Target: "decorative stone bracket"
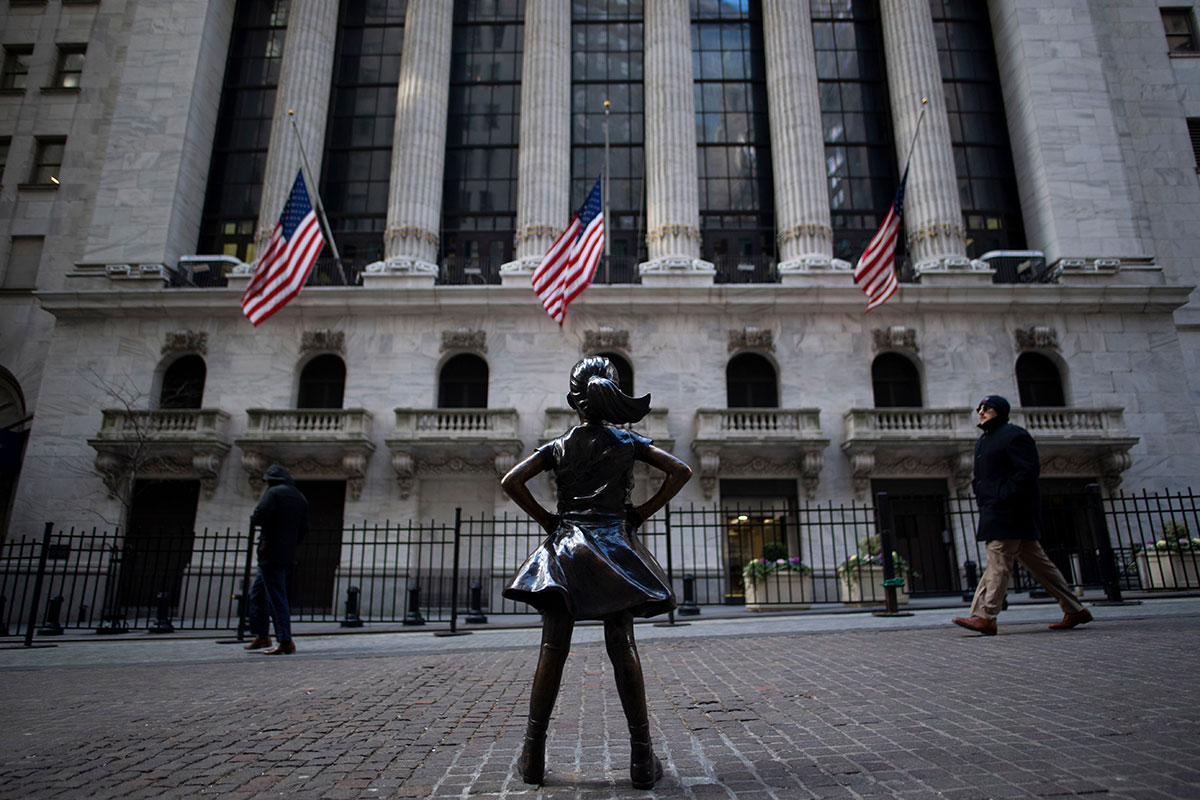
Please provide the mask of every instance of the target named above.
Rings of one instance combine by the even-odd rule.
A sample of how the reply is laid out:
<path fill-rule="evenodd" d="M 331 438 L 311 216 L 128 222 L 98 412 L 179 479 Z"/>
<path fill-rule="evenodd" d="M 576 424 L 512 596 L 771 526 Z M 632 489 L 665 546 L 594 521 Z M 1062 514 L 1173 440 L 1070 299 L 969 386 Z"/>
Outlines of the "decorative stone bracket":
<path fill-rule="evenodd" d="M 504 476 L 516 464 L 520 453 L 518 447 L 499 447 L 492 458 L 473 458 L 454 455 L 444 456 L 432 455 L 428 457 L 417 457 L 412 451 L 392 446 L 391 464 L 395 473 L 401 499 L 406 500 L 410 498 L 414 483 L 417 478 L 448 474 L 494 473 L 497 479 Z"/>
<path fill-rule="evenodd" d="M 246 450 L 243 445 L 242 469 L 246 472 L 249 484 L 256 495 L 261 494 L 266 485 L 261 476 L 270 464 L 280 463 L 297 479 L 309 479 L 346 480 L 351 499 L 357 500 L 361 498 L 370 451 L 351 451 L 332 457 L 301 455 L 290 457 L 267 456 L 263 451 L 254 449 Z"/>

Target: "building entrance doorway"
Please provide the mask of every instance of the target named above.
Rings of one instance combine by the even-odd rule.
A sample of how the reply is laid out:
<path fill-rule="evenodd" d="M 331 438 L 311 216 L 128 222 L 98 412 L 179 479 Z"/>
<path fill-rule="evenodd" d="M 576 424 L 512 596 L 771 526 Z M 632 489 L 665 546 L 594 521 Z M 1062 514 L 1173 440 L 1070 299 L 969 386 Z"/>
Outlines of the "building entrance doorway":
<path fill-rule="evenodd" d="M 132 500 L 122 551 L 112 554 L 119 564 L 119 594 L 121 607 L 151 608 L 156 606 L 157 595 L 165 591 L 169 596 L 171 608 L 179 605 L 184 571 L 191 560 L 200 482 L 195 480 L 137 480 L 134 485 Z"/>
<path fill-rule="evenodd" d="M 894 528 L 895 551 L 910 564 L 913 574 L 904 576 L 909 593 L 913 595 L 935 595 L 959 593 L 962 589 L 953 539 L 947 513 L 948 490 L 945 480 L 941 479 L 872 480 L 872 493 L 888 492 Z"/>
<path fill-rule="evenodd" d="M 297 563 L 289 577 L 288 588 L 289 602 L 295 616 L 330 613 L 338 604 L 334 594 L 336 574 L 340 562 L 346 481 L 298 481 L 294 483 L 308 501 L 309 534 L 300 544 L 297 551 Z"/>
<path fill-rule="evenodd" d="M 751 560 L 763 557 L 772 557 L 772 549 L 781 554 L 773 557 L 802 557 L 796 525 L 796 491 L 795 480 L 721 480 L 720 485 L 726 573 L 724 600 L 731 605 L 745 603 L 745 589 L 742 569 Z"/>

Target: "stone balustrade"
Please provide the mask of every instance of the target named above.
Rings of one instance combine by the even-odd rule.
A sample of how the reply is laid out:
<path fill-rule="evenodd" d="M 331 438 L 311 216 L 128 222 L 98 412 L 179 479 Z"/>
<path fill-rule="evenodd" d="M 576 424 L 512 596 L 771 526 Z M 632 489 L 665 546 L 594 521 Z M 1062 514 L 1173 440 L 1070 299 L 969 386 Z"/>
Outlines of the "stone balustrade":
<path fill-rule="evenodd" d="M 227 431 L 229 416 L 226 412 L 216 409 L 169 409 L 147 410 L 125 409 L 104 409 L 101 429 L 97 435 L 98 439 L 111 441 L 138 440 L 148 437 L 158 440 L 173 438 L 224 440 Z"/>
<path fill-rule="evenodd" d="M 697 439 L 770 439 L 793 440 L 799 437 L 820 436 L 819 409 L 740 408 L 736 409 L 697 409 Z"/>
<path fill-rule="evenodd" d="M 517 414 L 516 409 L 427 409 L 395 408 L 394 439 L 455 439 L 460 438 L 517 439 Z"/>

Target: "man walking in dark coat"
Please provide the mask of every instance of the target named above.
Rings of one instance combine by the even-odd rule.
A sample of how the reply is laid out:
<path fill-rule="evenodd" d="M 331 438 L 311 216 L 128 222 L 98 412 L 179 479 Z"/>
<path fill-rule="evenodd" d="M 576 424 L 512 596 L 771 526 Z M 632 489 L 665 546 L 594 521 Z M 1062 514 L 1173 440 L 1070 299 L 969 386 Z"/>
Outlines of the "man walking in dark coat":
<path fill-rule="evenodd" d="M 996 620 L 1007 590 L 1014 560 L 1019 562 L 1058 602 L 1064 613 L 1063 620 L 1050 624 L 1050 629 L 1069 629 L 1091 621 L 1093 617 L 1074 595 L 1060 571 L 1048 557 L 1040 543 L 1040 492 L 1038 486 L 1040 463 L 1035 441 L 1026 430 L 1009 422 L 1010 403 L 1000 395 L 988 395 L 977 407 L 980 428 L 984 431 L 975 444 L 973 489 L 977 500 L 979 521 L 976 539 L 987 542 L 987 565 L 974 597 L 969 617 L 953 618 L 954 624 L 987 635 L 996 635 Z"/>
<path fill-rule="evenodd" d="M 244 649 L 255 650 L 264 648 L 267 655 L 291 654 L 295 652 L 295 645 L 292 639 L 286 581 L 288 571 L 294 563 L 297 547 L 308 531 L 308 504 L 306 498 L 294 485 L 292 477 L 284 467 L 276 464 L 269 467 L 262 477 L 269 484 L 251 516 L 251 526 L 261 528 L 257 547 L 258 571 L 249 594 L 249 628 L 255 639 Z M 274 620 L 277 644 L 272 648 L 267 614 Z"/>

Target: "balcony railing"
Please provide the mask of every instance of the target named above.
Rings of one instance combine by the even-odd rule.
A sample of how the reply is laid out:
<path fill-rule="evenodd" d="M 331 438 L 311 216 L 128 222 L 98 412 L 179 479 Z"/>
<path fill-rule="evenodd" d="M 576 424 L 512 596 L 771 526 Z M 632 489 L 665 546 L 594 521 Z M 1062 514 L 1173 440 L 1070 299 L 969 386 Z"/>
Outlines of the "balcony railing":
<path fill-rule="evenodd" d="M 464 440 L 498 440 L 517 439 L 517 412 L 513 409 L 425 409 L 395 408 L 395 428 L 391 438 L 410 441 L 459 439 Z"/>
<path fill-rule="evenodd" d="M 216 409 L 181 409 L 159 410 L 104 409 L 101 429 L 96 439 L 113 442 L 193 440 L 223 440 L 227 429 L 229 416 L 226 412 Z"/>
<path fill-rule="evenodd" d="M 371 415 L 363 408 L 351 409 L 247 409 L 248 419 L 246 439 L 271 439 L 285 441 L 335 440 L 368 438 Z"/>
<path fill-rule="evenodd" d="M 969 410 L 958 408 L 886 408 L 882 409 L 851 409 L 844 414 L 846 441 L 861 439 L 904 442 L 942 440 L 973 440 L 977 435 L 974 416 Z"/>
<path fill-rule="evenodd" d="M 767 255 L 758 255 L 754 256 L 717 256 L 712 259 L 716 270 L 714 277 L 714 283 L 778 283 L 778 274 L 775 257 Z"/>
<path fill-rule="evenodd" d="M 220 288 L 228 286 L 228 279 L 234 268 L 242 262 L 232 256 L 216 255 L 196 255 L 182 257 L 177 267 L 169 272 L 168 288 Z M 356 286 L 361 284 L 361 274 L 366 264 L 364 260 L 352 259 L 317 258 L 305 284 L 306 287 L 332 286 Z"/>
<path fill-rule="evenodd" d="M 819 409 L 739 408 L 735 409 L 698 409 L 697 414 L 697 439 L 730 441 L 745 440 L 775 440 L 786 441 L 820 436 Z"/>
<path fill-rule="evenodd" d="M 1025 428 L 1036 436 L 1051 436 L 1057 439 L 1068 439 L 1073 437 L 1122 436 L 1126 433 L 1123 417 L 1123 410 L 1118 408 L 1105 408 L 1093 409 L 1062 407 L 1051 408 L 1035 408 L 1013 409 L 1011 416 L 1012 422 Z"/>
<path fill-rule="evenodd" d="M 448 258 L 443 261 L 437 283 L 441 285 L 478 285 L 501 284 L 500 271 L 501 261 L 497 260 L 478 258 Z"/>

